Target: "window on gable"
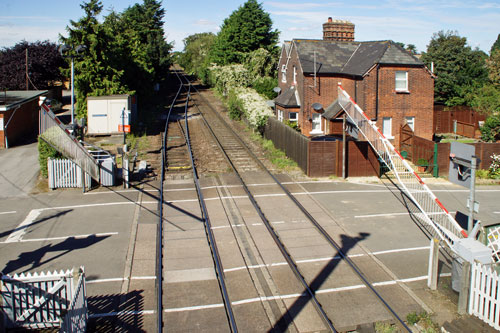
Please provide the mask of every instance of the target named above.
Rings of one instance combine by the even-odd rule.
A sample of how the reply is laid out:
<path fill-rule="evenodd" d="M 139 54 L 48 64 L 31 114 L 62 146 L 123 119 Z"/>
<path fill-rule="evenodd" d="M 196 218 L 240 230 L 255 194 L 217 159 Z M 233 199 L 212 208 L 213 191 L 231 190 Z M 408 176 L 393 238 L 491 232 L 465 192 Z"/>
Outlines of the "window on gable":
<path fill-rule="evenodd" d="M 408 91 L 408 72 L 406 71 L 396 71 L 395 78 L 395 90 L 398 91 Z"/>
<path fill-rule="evenodd" d="M 286 65 L 284 64 L 283 63 L 281 71 L 282 73 L 282 82 L 286 83 Z"/>
<path fill-rule="evenodd" d="M 297 84 L 297 70 L 295 66 L 293 66 L 293 83 L 296 84 Z"/>
<path fill-rule="evenodd" d="M 283 122 L 283 110 L 279 110 L 278 108 L 278 120 L 281 122 Z"/>
<path fill-rule="evenodd" d="M 292 122 L 297 122 L 298 120 L 298 113 L 296 112 L 290 112 L 289 115 L 289 121 Z"/>

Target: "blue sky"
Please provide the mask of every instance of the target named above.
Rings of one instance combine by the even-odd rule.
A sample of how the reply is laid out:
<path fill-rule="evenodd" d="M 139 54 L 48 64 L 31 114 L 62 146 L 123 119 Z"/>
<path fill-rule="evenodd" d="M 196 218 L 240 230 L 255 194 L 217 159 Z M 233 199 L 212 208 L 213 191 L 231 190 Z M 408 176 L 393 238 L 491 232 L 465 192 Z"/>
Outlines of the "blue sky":
<path fill-rule="evenodd" d="M 468 1 L 444 0 L 420 0 L 338 1 L 311 0 L 306 2 L 293 0 L 260 1 L 265 11 L 269 13 L 276 29 L 281 32 L 280 41 L 296 38 L 322 39 L 322 24 L 329 18 L 348 20 L 355 24 L 355 36 L 357 41 L 382 40 L 390 39 L 407 44 L 416 44 L 418 51 L 425 51 L 433 33 L 443 30 L 457 30 L 460 36 L 467 37 L 468 44 L 488 52 L 500 32 L 500 0 Z M 47 40 L 57 42 L 59 33 L 65 35 L 65 29 L 70 20 L 77 20 L 85 14 L 80 7 L 81 1 L 73 0 L 0 0 L 0 47 L 9 47 L 24 39 L 28 41 Z M 174 50 L 183 50 L 182 40 L 189 35 L 200 32 L 217 32 L 225 19 L 246 0 L 235 0 L 213 1 L 201 0 L 167 1 L 163 0 L 163 5 L 166 11 L 165 20 L 165 29 L 167 41 L 174 42 Z M 130 5 L 143 0 L 102 0 L 105 16 L 112 7 L 119 12 Z"/>

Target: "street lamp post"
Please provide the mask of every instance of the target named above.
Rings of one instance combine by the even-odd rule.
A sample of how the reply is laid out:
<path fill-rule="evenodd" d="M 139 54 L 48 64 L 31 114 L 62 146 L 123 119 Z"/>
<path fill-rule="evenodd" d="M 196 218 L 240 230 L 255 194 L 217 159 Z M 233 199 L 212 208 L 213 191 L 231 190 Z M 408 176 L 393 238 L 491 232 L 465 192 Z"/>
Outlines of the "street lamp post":
<path fill-rule="evenodd" d="M 74 126 L 74 92 L 74 57 L 73 53 L 70 54 L 71 62 L 71 125 Z M 72 50 L 72 47 L 65 44 L 64 44 L 59 47 L 59 53 L 63 56 L 65 56 L 65 53 L 68 53 L 68 51 Z M 86 47 L 82 45 L 78 45 L 74 50 L 75 51 L 77 56 L 81 52 L 86 49 Z"/>

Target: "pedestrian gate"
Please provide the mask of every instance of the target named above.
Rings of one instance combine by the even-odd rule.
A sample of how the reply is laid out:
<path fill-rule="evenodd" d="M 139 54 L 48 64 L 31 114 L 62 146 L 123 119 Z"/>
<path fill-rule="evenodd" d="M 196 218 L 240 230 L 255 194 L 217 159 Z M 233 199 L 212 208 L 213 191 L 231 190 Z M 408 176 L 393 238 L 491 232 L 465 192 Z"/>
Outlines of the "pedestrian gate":
<path fill-rule="evenodd" d="M 3 274 L 0 281 L 1 303 L 3 326 L 8 329 L 17 329 L 21 328 L 30 329 L 59 328 L 59 332 L 84 332 L 86 327 L 88 317 L 86 297 L 85 278 L 83 266 L 77 272 L 73 269 L 59 272 L 16 274 L 12 276 Z"/>

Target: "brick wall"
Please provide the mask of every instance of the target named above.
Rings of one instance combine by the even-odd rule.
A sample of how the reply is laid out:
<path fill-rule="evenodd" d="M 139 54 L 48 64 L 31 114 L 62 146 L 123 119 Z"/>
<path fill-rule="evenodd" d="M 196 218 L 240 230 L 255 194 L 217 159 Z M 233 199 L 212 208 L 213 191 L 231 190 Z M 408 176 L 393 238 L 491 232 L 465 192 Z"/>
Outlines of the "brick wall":
<path fill-rule="evenodd" d="M 426 69 L 417 67 L 381 66 L 378 70 L 379 81 L 378 94 L 379 97 L 377 126 L 382 129 L 383 117 L 392 117 L 392 136 L 398 137 L 400 128 L 404 123 L 405 117 L 415 117 L 415 135 L 429 139 L 432 139 L 433 131 L 433 107 L 434 81 Z M 370 118 L 375 118 L 376 108 L 376 95 L 377 69 L 375 66 L 359 85 L 363 86 L 358 90 L 358 97 L 361 89 L 362 96 L 360 105 Z M 396 71 L 408 71 L 408 92 L 396 92 L 395 87 L 395 75 Z"/>

